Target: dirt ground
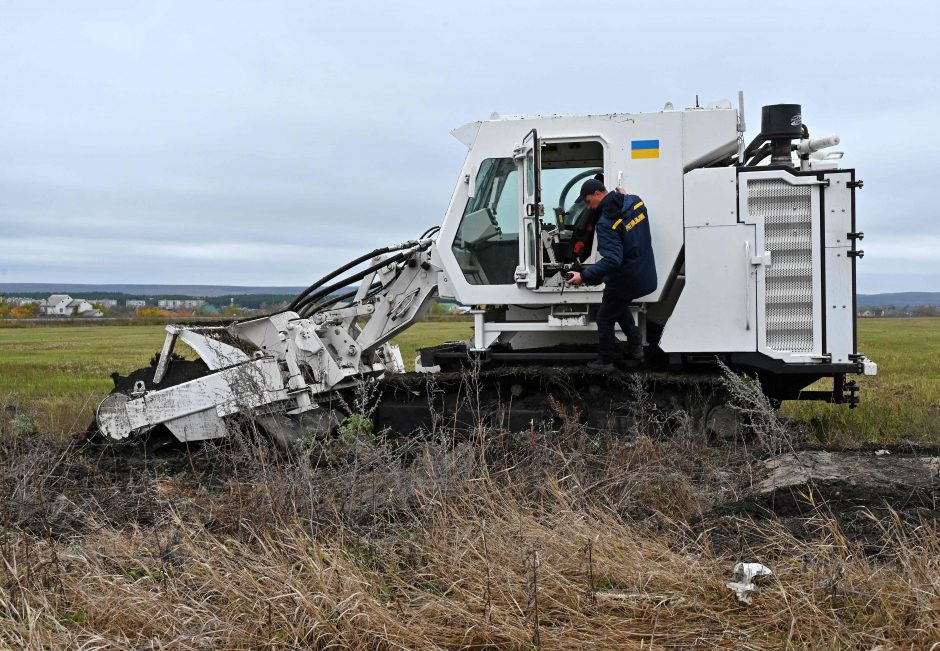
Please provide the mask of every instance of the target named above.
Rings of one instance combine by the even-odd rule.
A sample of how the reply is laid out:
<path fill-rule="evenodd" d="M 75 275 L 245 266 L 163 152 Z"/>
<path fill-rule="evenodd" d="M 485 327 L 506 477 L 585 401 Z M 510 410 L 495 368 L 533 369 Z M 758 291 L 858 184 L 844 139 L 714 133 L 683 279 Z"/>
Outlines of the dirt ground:
<path fill-rule="evenodd" d="M 935 447 L 900 445 L 848 449 L 807 445 L 799 427 L 738 396 L 741 409 L 750 410 L 748 436 L 713 439 L 696 420 L 637 399 L 627 432 L 587 428 L 576 411 L 561 409 L 553 422 L 517 432 L 484 426 L 390 437 L 362 428 L 312 440 L 288 454 L 246 428 L 224 443 L 165 448 L 150 454 L 142 447 L 117 448 L 25 430 L 14 412 L 4 412 L 0 450 L 0 485 L 4 492 L 0 549 L 0 645 L 9 648 L 228 649 L 290 648 L 804 648 L 926 648 L 940 636 L 940 539 L 937 535 L 937 454 Z M 774 575 L 759 578 L 751 606 L 740 602 L 727 586 L 736 561 L 765 563 Z"/>
<path fill-rule="evenodd" d="M 940 537 L 937 533 L 940 448 L 910 444 L 841 447 L 814 444 L 806 421 L 781 419 L 754 383 L 730 374 L 709 380 L 635 373 L 613 379 L 563 371 L 531 375 L 505 368 L 492 377 L 473 371 L 408 383 L 406 377 L 347 401 L 361 410 L 334 433 L 311 433 L 284 450 L 246 419 L 223 442 L 157 447 L 156 438 L 123 447 L 40 428 L 28 408 L 8 403 L 0 414 L 0 648 L 205 649 L 353 648 L 357 649 L 698 648 L 927 648 L 940 637 Z M 738 562 L 764 563 L 773 573 L 755 580 L 748 605 L 728 587 Z M 403 413 L 387 407 L 394 397 L 411 402 Z M 505 396 L 511 396 L 512 415 L 504 413 Z"/>

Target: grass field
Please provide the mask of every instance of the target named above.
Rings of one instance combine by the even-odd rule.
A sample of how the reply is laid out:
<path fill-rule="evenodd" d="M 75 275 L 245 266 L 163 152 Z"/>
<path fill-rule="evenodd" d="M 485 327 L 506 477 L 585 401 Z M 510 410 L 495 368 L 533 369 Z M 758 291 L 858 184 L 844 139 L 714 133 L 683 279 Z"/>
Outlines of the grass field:
<path fill-rule="evenodd" d="M 940 318 L 912 318 L 908 319 L 861 319 L 858 323 L 859 350 L 878 363 L 878 377 L 859 377 L 861 404 L 856 410 L 848 410 L 845 406 L 810 402 L 789 402 L 784 407 L 782 414 L 810 421 L 818 437 L 824 441 L 842 441 L 859 440 L 888 442 L 903 439 L 940 442 Z"/>
<path fill-rule="evenodd" d="M 94 405 L 111 389 L 111 372 L 126 373 L 147 364 L 162 343 L 165 332 L 161 326 L 78 326 L 68 327 L 0 328 L 0 405 L 13 404 L 27 408 L 43 429 L 66 432 L 84 428 L 91 416 Z M 940 318 L 915 319 L 864 319 L 859 322 L 859 348 L 880 365 L 877 378 L 860 378 L 862 405 L 853 411 L 844 406 L 815 403 L 787 403 L 782 414 L 808 421 L 819 440 L 831 441 L 868 440 L 889 441 L 904 439 L 940 441 Z M 471 324 L 464 322 L 420 322 L 396 339 L 409 366 L 419 347 L 468 338 Z"/>
<path fill-rule="evenodd" d="M 778 428 L 775 441 L 714 446 L 692 419 L 669 421 L 638 397 L 632 435 L 584 428 L 569 412 L 552 425 L 516 432 L 480 425 L 462 434 L 447 428 L 426 436 L 393 438 L 355 433 L 315 438 L 289 456 L 236 428 L 225 442 L 159 452 L 83 445 L 61 434 L 83 430 L 97 401 L 111 388 L 110 371 L 127 372 L 147 363 L 164 338 L 160 326 L 95 326 L 0 329 L 0 649 L 150 649 L 244 651 L 260 649 L 819 649 L 930 648 L 940 636 L 940 515 L 931 474 L 922 485 L 897 489 L 892 472 L 914 461 L 901 445 L 888 457 L 850 450 L 841 456 L 879 460 L 881 474 L 846 473 L 847 483 L 780 489 L 769 502 L 752 492 L 780 470 L 772 449 L 790 449 L 792 428 Z M 880 363 L 880 377 L 863 379 L 863 405 L 856 410 L 821 404 L 788 404 L 783 411 L 811 423 L 820 437 L 838 440 L 915 438 L 940 441 L 940 320 L 862 320 L 859 347 Z M 398 340 L 408 360 L 419 346 L 467 337 L 469 323 L 420 323 Z M 726 587 L 736 561 L 764 562 L 773 569 L 747 607 Z M 21 409 L 40 429 L 22 427 Z"/>
<path fill-rule="evenodd" d="M 164 326 L 51 326 L 19 328 L 0 328 L 0 406 L 12 405 L 26 409 L 43 430 L 66 432 L 83 430 L 92 416 L 94 407 L 114 387 L 109 375 L 113 372 L 124 374 L 148 364 L 153 354 L 160 350 L 165 336 Z M 407 365 L 411 365 L 419 347 L 469 338 L 471 324 L 465 321 L 455 322 L 425 322 L 417 324 L 396 339 Z M 179 346 L 177 352 L 185 353 L 185 346 Z"/>

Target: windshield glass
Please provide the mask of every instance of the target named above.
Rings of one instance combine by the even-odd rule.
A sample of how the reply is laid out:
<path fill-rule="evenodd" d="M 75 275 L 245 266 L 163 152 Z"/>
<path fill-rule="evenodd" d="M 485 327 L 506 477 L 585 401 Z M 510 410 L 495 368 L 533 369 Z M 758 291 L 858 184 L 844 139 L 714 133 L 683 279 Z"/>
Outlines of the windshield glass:
<path fill-rule="evenodd" d="M 472 284 L 512 284 L 518 257 L 519 220 L 518 179 L 515 162 L 510 158 L 493 158 L 482 161 L 476 177 L 476 195 L 469 200 L 453 243 L 452 250 L 467 281 Z"/>

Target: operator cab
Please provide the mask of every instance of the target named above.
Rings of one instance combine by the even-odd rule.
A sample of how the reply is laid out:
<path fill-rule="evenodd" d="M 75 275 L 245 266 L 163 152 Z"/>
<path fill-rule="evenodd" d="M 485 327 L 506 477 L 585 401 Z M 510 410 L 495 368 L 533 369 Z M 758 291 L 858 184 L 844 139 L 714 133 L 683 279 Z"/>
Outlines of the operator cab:
<path fill-rule="evenodd" d="M 565 272 L 588 260 L 594 249 L 594 222 L 596 218 L 578 196 L 581 184 L 588 178 L 603 177 L 605 148 L 599 139 L 581 139 L 565 138 L 540 140 L 533 129 L 510 157 L 484 159 L 478 167 L 473 184 L 474 191 L 466 206 L 451 249 L 467 282 L 473 285 L 523 285 L 532 289 L 563 286 Z"/>

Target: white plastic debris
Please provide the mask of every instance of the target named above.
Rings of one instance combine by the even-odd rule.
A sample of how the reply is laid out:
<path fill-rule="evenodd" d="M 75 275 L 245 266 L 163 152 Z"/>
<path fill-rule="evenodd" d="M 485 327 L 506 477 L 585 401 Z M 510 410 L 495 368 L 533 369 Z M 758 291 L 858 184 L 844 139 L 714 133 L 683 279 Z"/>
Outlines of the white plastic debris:
<path fill-rule="evenodd" d="M 875 455 L 878 456 L 890 455 L 891 453 L 889 450 L 885 449 L 880 449 L 876 451 L 875 450 Z"/>
<path fill-rule="evenodd" d="M 738 579 L 725 585 L 735 592 L 739 600 L 749 605 L 752 603 L 753 595 L 757 588 L 753 581 L 754 577 L 772 575 L 773 573 L 771 569 L 760 563 L 749 563 L 739 562 L 734 565 L 732 571 L 735 579 Z"/>

